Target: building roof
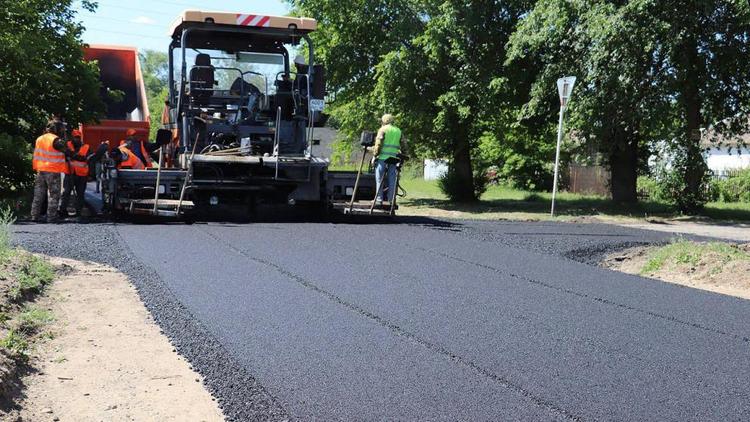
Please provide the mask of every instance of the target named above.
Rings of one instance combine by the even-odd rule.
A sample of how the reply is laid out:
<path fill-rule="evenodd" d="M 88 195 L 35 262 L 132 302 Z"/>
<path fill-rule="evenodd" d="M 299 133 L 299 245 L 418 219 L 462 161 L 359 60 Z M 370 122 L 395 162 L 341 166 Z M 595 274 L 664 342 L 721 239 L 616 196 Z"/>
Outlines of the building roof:
<path fill-rule="evenodd" d="M 734 135 L 719 134 L 713 125 L 701 133 L 701 147 L 707 149 L 711 148 L 732 149 L 744 148 L 750 146 L 750 119 L 749 117 L 747 124 L 743 129 L 745 133 L 741 133 Z M 730 119 L 727 119 L 721 123 L 730 124 Z"/>

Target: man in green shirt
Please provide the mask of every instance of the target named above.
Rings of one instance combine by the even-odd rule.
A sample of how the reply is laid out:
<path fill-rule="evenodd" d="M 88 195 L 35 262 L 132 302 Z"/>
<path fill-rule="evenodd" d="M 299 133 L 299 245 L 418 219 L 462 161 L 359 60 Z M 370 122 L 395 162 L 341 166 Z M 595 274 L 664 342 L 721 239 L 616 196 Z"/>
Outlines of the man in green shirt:
<path fill-rule="evenodd" d="M 388 201 L 393 202 L 397 188 L 396 181 L 397 164 L 399 160 L 398 155 L 405 150 L 406 146 L 400 129 L 393 124 L 394 120 L 394 116 L 390 114 L 385 114 L 381 119 L 382 125 L 377 134 L 376 141 L 372 150 L 375 163 L 376 181 L 377 186 L 380 187 L 376 201 L 376 205 L 382 205 L 384 197 L 384 178 L 387 172 L 388 185 L 387 189 L 388 195 Z"/>

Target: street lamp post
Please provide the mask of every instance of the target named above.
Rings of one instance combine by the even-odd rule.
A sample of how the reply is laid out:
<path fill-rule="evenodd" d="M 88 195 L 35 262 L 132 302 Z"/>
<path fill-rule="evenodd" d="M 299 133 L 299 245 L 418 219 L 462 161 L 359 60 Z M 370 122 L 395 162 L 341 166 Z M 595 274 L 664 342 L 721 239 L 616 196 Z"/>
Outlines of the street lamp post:
<path fill-rule="evenodd" d="M 557 83 L 560 101 L 560 105 L 558 131 L 555 162 L 551 210 L 551 216 L 555 216 L 555 206 L 558 182 L 559 169 L 560 153 L 563 134 L 563 129 L 564 115 L 576 81 L 576 77 L 573 76 L 569 76 L 558 79 Z"/>

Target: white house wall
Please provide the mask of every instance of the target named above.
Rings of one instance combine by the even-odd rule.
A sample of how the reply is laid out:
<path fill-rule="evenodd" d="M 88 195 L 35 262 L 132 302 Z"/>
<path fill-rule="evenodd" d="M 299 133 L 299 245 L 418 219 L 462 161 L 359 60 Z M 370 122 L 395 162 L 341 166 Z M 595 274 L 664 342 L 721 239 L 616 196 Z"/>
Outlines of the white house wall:
<path fill-rule="evenodd" d="M 725 149 L 715 148 L 711 148 L 706 155 L 707 166 L 717 175 L 722 176 L 728 171 L 740 169 L 750 168 L 750 148 L 745 147 L 738 151 L 734 148 L 730 153 Z"/>

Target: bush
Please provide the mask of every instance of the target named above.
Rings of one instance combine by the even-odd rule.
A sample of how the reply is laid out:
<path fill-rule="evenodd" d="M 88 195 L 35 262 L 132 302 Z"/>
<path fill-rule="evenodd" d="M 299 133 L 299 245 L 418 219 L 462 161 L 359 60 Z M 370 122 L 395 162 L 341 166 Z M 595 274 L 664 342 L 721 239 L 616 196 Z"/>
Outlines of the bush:
<path fill-rule="evenodd" d="M 699 212 L 711 198 L 711 192 L 710 188 L 712 175 L 701 155 L 691 148 L 680 145 L 675 145 L 662 152 L 670 160 L 663 160 L 658 164 L 655 175 L 658 186 L 657 192 L 661 192 L 659 198 L 675 206 L 683 213 L 692 214 Z M 688 183 L 688 176 L 696 179 L 693 184 Z"/>
<path fill-rule="evenodd" d="M 745 169 L 726 179 L 716 180 L 712 183 L 713 196 L 715 200 L 722 202 L 739 202 L 750 203 L 750 169 Z"/>
<path fill-rule="evenodd" d="M 466 181 L 461 179 L 451 165 L 443 177 L 438 180 L 438 185 L 443 194 L 447 196 L 450 201 L 457 202 L 471 202 L 477 200 L 485 193 L 489 181 L 485 171 L 475 171 L 473 175 L 473 188 L 470 192 L 466 188 Z"/>
<path fill-rule="evenodd" d="M 29 189 L 33 186 L 34 176 L 31 163 L 31 145 L 27 142 L 20 138 L 10 136 L 4 133 L 0 133 L 0 199 L 7 198 L 14 198 L 18 196 L 25 190 Z"/>
<path fill-rule="evenodd" d="M 666 200 L 663 188 L 662 187 L 657 179 L 647 176 L 639 176 L 637 180 L 637 191 L 639 196 L 643 195 L 644 196 L 653 201 L 659 201 Z"/>

